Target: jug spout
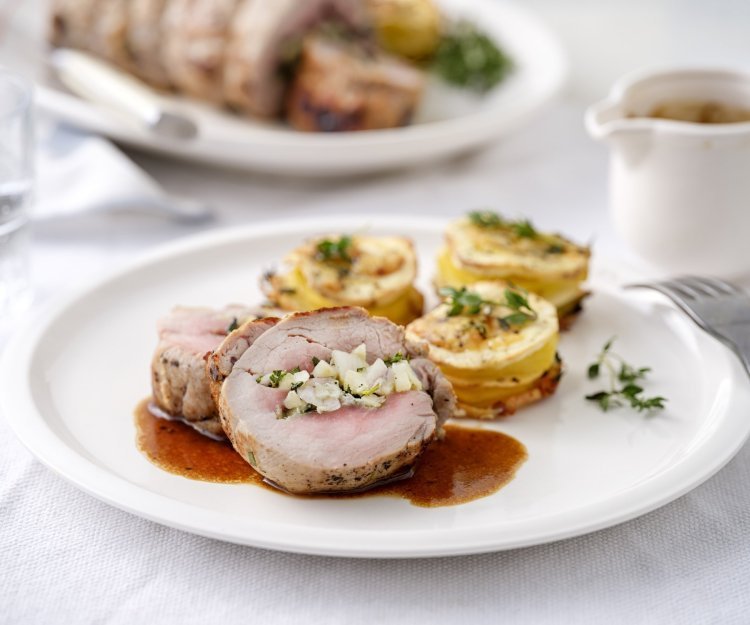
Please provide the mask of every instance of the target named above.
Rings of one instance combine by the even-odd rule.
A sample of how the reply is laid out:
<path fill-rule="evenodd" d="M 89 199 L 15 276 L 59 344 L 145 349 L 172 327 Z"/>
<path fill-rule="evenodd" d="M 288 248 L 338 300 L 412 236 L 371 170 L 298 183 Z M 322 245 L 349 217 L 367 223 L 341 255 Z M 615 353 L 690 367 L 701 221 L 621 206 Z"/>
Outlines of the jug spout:
<path fill-rule="evenodd" d="M 619 139 L 635 137 L 639 135 L 648 136 L 651 132 L 651 120 L 640 118 L 630 118 L 624 110 L 621 102 L 610 99 L 606 99 L 591 106 L 587 109 L 585 116 L 586 129 L 593 138 L 600 141 L 615 142 Z"/>

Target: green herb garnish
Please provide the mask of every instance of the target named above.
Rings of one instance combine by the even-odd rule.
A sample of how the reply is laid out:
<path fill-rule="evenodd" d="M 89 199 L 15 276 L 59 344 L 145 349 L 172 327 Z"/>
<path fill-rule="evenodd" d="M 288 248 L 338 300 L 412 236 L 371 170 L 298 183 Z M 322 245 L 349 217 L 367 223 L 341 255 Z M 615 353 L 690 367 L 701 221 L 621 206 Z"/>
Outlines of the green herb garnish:
<path fill-rule="evenodd" d="M 507 220 L 497 213 L 492 211 L 474 211 L 467 214 L 473 225 L 481 228 L 490 229 L 496 229 L 507 228 L 520 238 L 527 238 L 534 239 L 540 236 L 538 232 L 529 220 L 516 220 L 518 221 Z"/>
<path fill-rule="evenodd" d="M 511 228 L 512 228 L 516 235 L 522 238 L 538 238 L 538 233 L 534 227 L 529 220 L 521 220 L 511 224 Z"/>
<path fill-rule="evenodd" d="M 317 365 L 320 361 L 319 357 L 313 356 L 311 360 L 313 365 L 313 366 L 317 366 Z"/>
<path fill-rule="evenodd" d="M 559 244 L 551 244 L 546 248 L 545 252 L 548 254 L 561 254 L 565 252 L 565 247 Z"/>
<path fill-rule="evenodd" d="M 505 226 L 507 223 L 498 213 L 490 211 L 473 211 L 467 214 L 473 225 L 483 228 L 497 228 Z"/>
<path fill-rule="evenodd" d="M 402 361 L 406 359 L 404 355 L 400 352 L 397 353 L 390 357 L 384 358 L 384 363 L 388 366 L 390 366 L 397 362 Z"/>
<path fill-rule="evenodd" d="M 279 385 L 284 376 L 288 373 L 282 370 L 274 370 L 269 377 L 269 383 L 270 387 L 274 388 L 278 388 Z"/>
<path fill-rule="evenodd" d="M 316 258 L 321 261 L 326 262 L 351 264 L 352 260 L 349 253 L 352 243 L 352 238 L 347 235 L 343 235 L 337 240 L 325 239 L 318 242 L 316 248 L 317 249 Z"/>
<path fill-rule="evenodd" d="M 611 349 L 615 339 L 613 338 L 605 343 L 595 362 L 589 365 L 587 373 L 589 379 L 597 379 L 600 375 L 603 367 L 608 371 L 610 380 L 610 391 L 604 390 L 585 396 L 587 400 L 596 402 L 602 410 L 606 412 L 611 408 L 629 404 L 632 408 L 640 412 L 662 410 L 667 399 L 661 396 L 643 397 L 644 389 L 636 381 L 645 379 L 646 375 L 652 370 L 648 367 L 633 367 L 627 363 Z M 617 382 L 622 384 L 619 388 Z"/>
<path fill-rule="evenodd" d="M 469 22 L 462 21 L 453 25 L 450 31 L 443 36 L 432 60 L 432 69 L 446 82 L 485 93 L 504 79 L 513 68 L 513 61 L 495 44 L 493 40 Z"/>
<path fill-rule="evenodd" d="M 238 319 L 235 317 L 229 325 L 226 331 L 228 335 L 230 333 L 239 328 Z"/>
<path fill-rule="evenodd" d="M 510 314 L 498 319 L 500 326 L 507 329 L 513 326 L 518 326 L 537 319 L 537 314 L 529 303 L 526 295 L 516 290 L 508 288 L 504 291 L 505 300 L 504 304 L 514 312 Z"/>
<path fill-rule="evenodd" d="M 461 314 L 472 315 L 478 314 L 485 307 L 494 305 L 493 302 L 485 300 L 478 294 L 469 290 L 465 287 L 458 289 L 451 287 L 445 287 L 440 289 L 439 294 L 446 298 L 445 303 L 449 305 L 448 316 L 451 317 L 456 316 Z"/>

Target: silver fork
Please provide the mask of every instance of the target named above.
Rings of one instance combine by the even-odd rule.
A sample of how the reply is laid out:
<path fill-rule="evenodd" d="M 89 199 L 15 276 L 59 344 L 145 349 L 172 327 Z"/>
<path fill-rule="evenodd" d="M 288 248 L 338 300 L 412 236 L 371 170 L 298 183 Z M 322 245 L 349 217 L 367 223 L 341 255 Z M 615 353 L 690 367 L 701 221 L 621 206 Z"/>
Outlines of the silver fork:
<path fill-rule="evenodd" d="M 734 285 L 718 279 L 692 276 L 686 276 L 665 281 L 627 285 L 627 288 L 647 288 L 655 290 L 667 296 L 704 330 L 731 348 L 737 354 L 750 376 L 750 296 Z"/>

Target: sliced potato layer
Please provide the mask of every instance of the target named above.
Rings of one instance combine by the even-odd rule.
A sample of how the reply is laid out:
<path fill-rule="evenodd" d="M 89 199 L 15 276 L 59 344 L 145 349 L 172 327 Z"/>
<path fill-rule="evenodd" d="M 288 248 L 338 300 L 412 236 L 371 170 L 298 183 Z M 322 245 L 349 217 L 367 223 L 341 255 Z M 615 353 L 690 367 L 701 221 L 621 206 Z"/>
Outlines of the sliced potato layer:
<path fill-rule="evenodd" d="M 589 248 L 579 246 L 560 236 L 538 232 L 526 222 L 506 222 L 465 217 L 451 225 L 446 234 L 446 244 L 439 254 L 436 281 L 438 287 L 451 286 L 456 288 L 487 280 L 498 280 L 510 282 L 524 289 L 540 295 L 558 307 L 560 313 L 582 297 L 581 283 L 588 277 Z M 494 213 L 481 213 L 473 215 L 485 215 L 494 216 Z"/>
<path fill-rule="evenodd" d="M 286 271 L 265 276 L 262 284 L 265 294 L 273 304 L 286 310 L 303 311 L 339 306 L 362 306 L 374 315 L 386 317 L 397 323 L 405 324 L 419 316 L 423 309 L 423 296 L 412 286 L 417 272 L 416 258 L 411 241 L 402 237 L 353 236 L 332 235 L 309 241 L 290 253 L 285 260 Z"/>
<path fill-rule="evenodd" d="M 427 343 L 429 358 L 435 362 L 452 383 L 465 415 L 480 418 L 493 418 L 502 414 L 509 414 L 522 405 L 535 401 L 553 392 L 559 377 L 560 366 L 556 354 L 559 332 L 556 307 L 530 292 L 526 297 L 532 312 L 524 321 L 507 322 L 519 311 L 509 306 L 508 291 L 519 292 L 499 282 L 478 282 L 471 285 L 468 293 L 481 299 L 479 310 L 472 313 L 468 306 L 459 312 L 451 303 L 444 303 L 426 315 L 407 325 L 407 339 L 419 343 Z M 554 377 L 554 387 L 549 383 Z M 545 392 L 539 391 L 543 384 Z"/>

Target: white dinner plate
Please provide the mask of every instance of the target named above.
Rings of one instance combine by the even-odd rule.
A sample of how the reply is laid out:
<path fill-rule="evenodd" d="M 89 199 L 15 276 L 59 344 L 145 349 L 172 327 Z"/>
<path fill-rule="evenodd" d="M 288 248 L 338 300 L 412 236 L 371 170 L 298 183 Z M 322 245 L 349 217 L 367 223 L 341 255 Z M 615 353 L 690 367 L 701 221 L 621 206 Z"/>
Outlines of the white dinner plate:
<path fill-rule="evenodd" d="M 262 123 L 222 112 L 194 101 L 172 98 L 174 104 L 192 116 L 200 125 L 200 137 L 192 141 L 169 140 L 156 137 L 112 111 L 93 105 L 68 93 L 42 72 L 37 71 L 37 102 L 42 109 L 76 126 L 99 133 L 126 144 L 178 158 L 280 174 L 335 175 L 399 168 L 420 164 L 475 148 L 516 129 L 533 117 L 559 91 L 567 72 L 565 57 L 557 41 L 532 13 L 505 0 L 439 0 L 445 14 L 472 20 L 499 42 L 515 61 L 516 69 L 509 78 L 482 98 L 441 86 L 437 81 L 432 81 L 414 125 L 402 129 L 334 134 L 301 133 L 277 124 Z M 18 38 L 18 48 L 28 46 L 27 40 L 36 40 L 36 53 L 25 53 L 24 58 L 41 61 L 43 26 L 46 12 L 38 0 L 30 0 L 38 8 L 27 21 L 32 34 Z"/>
<path fill-rule="evenodd" d="M 279 255 L 312 234 L 339 230 L 341 222 L 338 216 L 276 223 L 214 233 L 167 247 L 79 294 L 17 334 L 8 347 L 0 371 L 0 407 L 20 440 L 47 466 L 82 489 L 119 508 L 175 528 L 228 541 L 279 550 L 340 556 L 409 557 L 485 552 L 543 543 L 589 532 L 625 521 L 673 500 L 711 476 L 736 453 L 750 433 L 750 393 L 747 379 L 735 357 L 657 295 L 624 292 L 615 286 L 618 273 L 595 259 L 592 295 L 574 328 L 563 335 L 560 350 L 566 370 L 556 395 L 505 420 L 480 425 L 513 436 L 527 446 L 529 457 L 511 482 L 494 495 L 455 507 L 419 508 L 402 499 L 383 496 L 355 499 L 293 497 L 248 485 L 228 485 L 194 481 L 159 470 L 136 450 L 132 409 L 150 392 L 149 364 L 156 343 L 155 320 L 176 304 L 215 305 L 259 300 L 258 277 Z M 604 413 L 583 397 L 604 385 L 586 379 L 586 368 L 608 338 L 617 336 L 616 349 L 634 365 L 653 367 L 645 391 L 668 397 L 667 410 L 651 416 L 624 409 Z M 413 238 L 421 257 L 420 285 L 426 293 L 445 224 L 433 219 L 371 217 L 348 219 L 349 229 L 370 227 L 372 233 L 405 233 Z"/>

